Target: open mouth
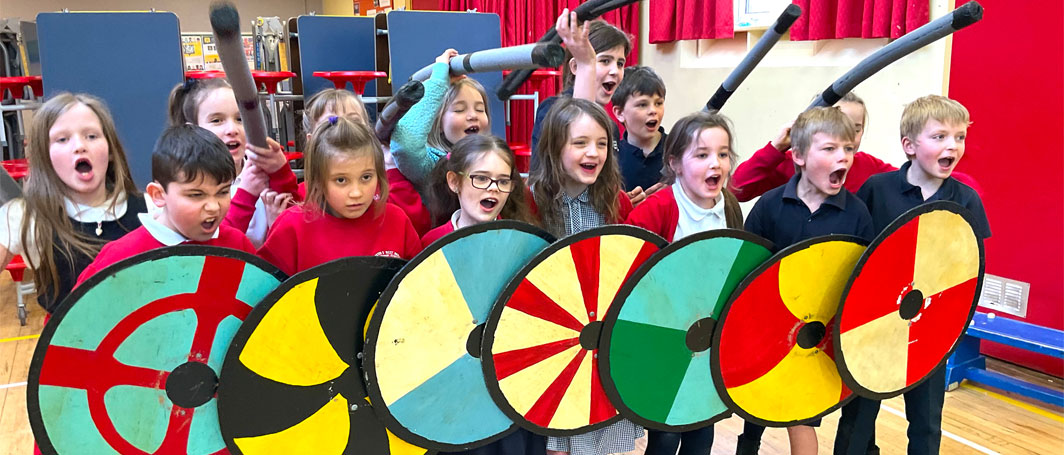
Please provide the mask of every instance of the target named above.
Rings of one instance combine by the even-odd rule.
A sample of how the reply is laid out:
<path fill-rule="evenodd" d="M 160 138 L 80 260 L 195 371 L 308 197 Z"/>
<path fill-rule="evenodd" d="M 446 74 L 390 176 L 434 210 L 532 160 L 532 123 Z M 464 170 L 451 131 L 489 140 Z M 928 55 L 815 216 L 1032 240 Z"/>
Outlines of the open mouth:
<path fill-rule="evenodd" d="M 646 122 L 646 126 L 650 129 L 656 130 L 658 128 L 659 120 L 655 119 L 651 119 Z"/>
<path fill-rule="evenodd" d="M 484 209 L 489 211 L 495 208 L 498 204 L 498 199 L 494 198 L 485 198 L 480 201 L 480 206 Z"/>
<path fill-rule="evenodd" d="M 956 158 L 952 157 L 948 157 L 944 158 L 940 158 L 937 163 L 943 168 L 949 168 L 953 165 L 956 160 Z"/>
<path fill-rule="evenodd" d="M 209 218 L 201 223 L 201 227 L 202 227 L 204 231 L 208 231 L 209 232 L 213 231 L 216 226 L 217 218 Z"/>
<path fill-rule="evenodd" d="M 232 152 L 240 148 L 241 144 L 239 141 L 230 141 L 225 143 L 229 151 Z"/>
<path fill-rule="evenodd" d="M 89 174 L 92 170 L 92 165 L 89 159 L 81 158 L 76 161 L 75 166 L 75 171 L 81 174 Z"/>
<path fill-rule="evenodd" d="M 464 130 L 465 133 L 471 135 L 475 134 L 479 134 L 481 128 L 477 125 L 473 125 Z"/>
<path fill-rule="evenodd" d="M 618 83 L 614 82 L 610 81 L 611 82 L 606 82 L 602 83 L 603 90 L 608 93 L 612 93 L 615 88 L 616 88 L 617 84 Z"/>
<path fill-rule="evenodd" d="M 846 169 L 838 169 L 829 174 L 829 180 L 832 185 L 837 186 L 841 185 L 845 180 L 846 175 L 847 171 Z"/>
<path fill-rule="evenodd" d="M 580 166 L 583 170 L 590 173 L 591 172 L 595 171 L 595 169 L 599 166 L 595 163 L 581 163 Z"/>
<path fill-rule="evenodd" d="M 715 188 L 719 186 L 721 182 L 722 178 L 722 176 L 718 174 L 719 175 L 712 175 L 708 177 L 705 181 L 711 188 Z"/>

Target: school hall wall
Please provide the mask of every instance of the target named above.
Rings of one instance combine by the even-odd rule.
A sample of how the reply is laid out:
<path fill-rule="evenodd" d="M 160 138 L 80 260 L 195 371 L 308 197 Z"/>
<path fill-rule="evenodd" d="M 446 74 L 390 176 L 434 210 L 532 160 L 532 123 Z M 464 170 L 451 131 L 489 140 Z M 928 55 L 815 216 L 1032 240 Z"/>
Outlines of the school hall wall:
<path fill-rule="evenodd" d="M 782 125 L 792 120 L 809 105 L 814 97 L 872 52 L 888 43 L 887 39 L 866 40 L 847 39 L 810 42 L 779 42 L 731 97 L 721 112 L 733 121 L 736 148 L 741 160 L 748 158 L 777 135 Z M 916 51 L 882 70 L 856 87 L 854 91 L 866 101 L 869 120 L 860 149 L 899 167 L 905 160 L 899 138 L 899 121 L 905 103 L 925 94 L 945 94 L 949 70 L 948 56 L 950 37 Z M 646 31 L 649 26 L 649 1 L 642 3 L 641 63 L 653 68 L 663 79 L 667 89 L 664 125 L 668 131 L 676 120 L 691 112 L 701 109 L 747 51 L 746 41 L 738 37 L 733 41 L 720 40 L 682 41 L 664 44 L 649 44 Z M 953 10 L 952 0 L 932 0 L 930 12 L 932 21 Z M 741 205 L 747 214 L 753 205 L 753 201 Z"/>
<path fill-rule="evenodd" d="M 1064 329 L 1064 212 L 1064 149 L 1059 138 L 1064 120 L 1064 48 L 1061 32 L 1064 27 L 1064 4 L 1059 0 L 1037 0 L 1020 4 L 1006 0 L 979 0 L 987 11 L 978 33 L 958 36 L 953 47 L 949 95 L 967 106 L 972 116 L 965 156 L 959 164 L 959 169 L 978 178 L 984 189 L 983 200 L 994 236 L 986 242 L 987 273 L 1031 283 L 1026 322 L 1057 329 Z M 1064 375 L 1064 361 L 983 341 L 984 353 L 1025 365 L 1059 377 Z M 1017 28 L 1033 15 L 1042 18 L 1036 26 Z"/>
<path fill-rule="evenodd" d="M 38 13 L 60 11 L 65 8 L 71 11 L 147 11 L 153 8 L 157 11 L 167 11 L 175 13 L 179 19 L 182 33 L 210 32 L 209 11 L 210 0 L 0 0 L 0 17 L 19 17 L 25 20 L 34 21 Z M 231 0 L 241 15 L 241 28 L 244 33 L 251 33 L 251 19 L 260 16 L 277 16 L 284 20 L 314 11 L 319 13 L 323 11 L 322 0 Z"/>

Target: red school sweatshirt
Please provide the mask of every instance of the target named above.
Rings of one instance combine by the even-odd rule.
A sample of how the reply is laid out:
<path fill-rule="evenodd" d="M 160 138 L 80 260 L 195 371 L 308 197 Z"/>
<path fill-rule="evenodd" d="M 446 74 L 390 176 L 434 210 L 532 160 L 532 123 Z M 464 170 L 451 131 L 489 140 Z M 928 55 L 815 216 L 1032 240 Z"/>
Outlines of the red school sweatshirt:
<path fill-rule="evenodd" d="M 145 227 L 141 226 L 122 237 L 105 245 L 95 259 L 78 277 L 77 284 L 80 284 L 104 268 L 135 255 L 166 246 L 151 235 Z M 181 243 L 191 245 L 205 245 L 231 248 L 255 254 L 255 248 L 243 233 L 224 224 L 219 227 L 219 236 L 205 242 L 189 241 Z"/>
<path fill-rule="evenodd" d="M 373 210 L 378 210 L 379 204 L 375 204 L 362 217 L 355 219 L 340 218 L 302 206 L 291 207 L 278 217 L 258 254 L 290 275 L 326 262 L 349 256 L 384 256 L 395 257 L 409 260 L 421 251 L 421 241 L 409 219 L 399 208 L 391 204 L 383 204 L 383 213 L 375 214 Z"/>
<path fill-rule="evenodd" d="M 770 142 L 736 167 L 730 180 L 729 188 L 739 201 L 746 202 L 786 183 L 795 173 L 791 150 L 780 152 Z M 869 177 L 879 173 L 898 170 L 894 166 L 864 152 L 857 151 L 854 156 L 854 160 L 844 184 L 845 188 L 855 194 Z M 981 196 L 983 191 L 974 178 L 964 173 L 953 172 L 952 176 L 975 190 Z"/>
<path fill-rule="evenodd" d="M 431 214 L 424 204 L 420 195 L 409 181 L 396 169 L 387 169 L 386 174 L 389 185 L 389 195 L 386 202 L 392 204 L 401 209 L 408 217 L 419 235 L 423 235 L 432 229 Z M 304 181 L 298 185 L 299 200 L 305 199 L 306 190 Z"/>
<path fill-rule="evenodd" d="M 674 238 L 679 219 L 679 208 L 672 189 L 672 185 L 668 185 L 651 195 L 632 211 L 624 223 L 646 229 L 672 242 Z M 737 200 L 727 189 L 723 190 L 724 198 L 721 202 L 725 204 L 725 219 L 727 228 L 743 230 L 743 216 Z"/>

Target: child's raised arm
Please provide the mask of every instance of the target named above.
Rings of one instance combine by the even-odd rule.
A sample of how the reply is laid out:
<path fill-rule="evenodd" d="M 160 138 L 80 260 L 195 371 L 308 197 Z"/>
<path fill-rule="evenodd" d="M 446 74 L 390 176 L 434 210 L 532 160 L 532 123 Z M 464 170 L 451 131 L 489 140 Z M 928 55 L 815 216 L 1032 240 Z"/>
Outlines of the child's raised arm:
<path fill-rule="evenodd" d="M 432 68 L 432 73 L 429 79 L 424 82 L 424 95 L 398 122 L 393 133 L 390 149 L 397 168 L 418 190 L 423 196 L 429 183 L 428 178 L 435 163 L 447 153 L 427 145 L 428 137 L 437 113 L 449 86 L 449 60 L 459 53 L 453 49 L 448 49 L 438 57 Z"/>
<path fill-rule="evenodd" d="M 753 154 L 750 158 L 744 161 L 735 168 L 730 185 L 733 193 L 739 201 L 745 202 L 757 197 L 774 188 L 786 183 L 792 174 L 785 172 L 787 166 L 793 166 L 787 156 L 786 152 L 790 147 L 790 129 L 793 122 L 788 122 L 781 130 L 779 135 L 767 145 Z"/>
<path fill-rule="evenodd" d="M 267 174 L 257 166 L 255 161 L 248 161 L 242 170 L 239 176 L 240 183 L 230 202 L 230 208 L 223 219 L 222 224 L 246 233 L 253 217 L 258 196 L 266 188 L 268 180 Z"/>
<path fill-rule="evenodd" d="M 267 138 L 268 148 L 262 148 L 247 144 L 247 156 L 250 162 L 258 166 L 269 178 L 269 188 L 279 193 L 285 193 L 296 194 L 297 186 L 297 178 L 289 166 L 280 144 L 271 138 Z M 260 194 L 256 191 L 255 195 Z"/>
<path fill-rule="evenodd" d="M 592 101 L 596 101 L 595 95 L 596 91 L 596 72 L 595 63 L 596 53 L 589 40 L 589 22 L 578 23 L 577 14 L 565 9 L 558 19 L 556 25 L 556 30 L 566 47 L 572 55 L 573 64 L 576 68 L 571 68 L 574 75 L 573 97 Z"/>

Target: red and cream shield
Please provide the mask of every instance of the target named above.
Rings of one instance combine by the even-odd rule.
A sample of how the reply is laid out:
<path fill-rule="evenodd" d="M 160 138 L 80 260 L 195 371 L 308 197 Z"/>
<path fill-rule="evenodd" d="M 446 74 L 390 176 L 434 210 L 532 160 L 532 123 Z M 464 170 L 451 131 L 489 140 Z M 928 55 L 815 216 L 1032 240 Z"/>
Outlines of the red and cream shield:
<path fill-rule="evenodd" d="M 559 241 L 533 259 L 502 294 L 485 329 L 485 373 L 489 387 L 501 408 L 519 424 L 544 434 L 561 435 L 580 433 L 615 421 L 620 417 L 603 390 L 598 371 L 597 346 L 603 318 L 624 281 L 648 258 L 665 244 L 664 240 L 644 230 L 628 226 L 608 226 L 568 237 Z"/>
<path fill-rule="evenodd" d="M 879 399 L 895 396 L 917 385 L 945 360 L 952 351 L 972 316 L 981 282 L 983 267 L 982 245 L 957 205 L 944 203 L 920 207 L 903 215 L 882 233 L 865 254 L 855 271 L 839 312 L 839 324 L 836 336 L 837 355 L 846 384 L 862 395 Z"/>

